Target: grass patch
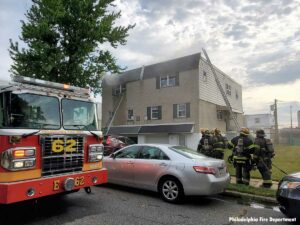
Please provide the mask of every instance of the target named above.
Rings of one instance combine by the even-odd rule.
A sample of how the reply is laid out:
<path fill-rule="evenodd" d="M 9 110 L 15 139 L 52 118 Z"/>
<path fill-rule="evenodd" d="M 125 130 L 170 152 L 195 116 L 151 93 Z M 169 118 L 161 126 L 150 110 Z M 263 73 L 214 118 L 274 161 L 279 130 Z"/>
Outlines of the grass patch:
<path fill-rule="evenodd" d="M 251 194 L 260 196 L 271 197 L 275 198 L 276 194 L 276 190 L 269 189 L 263 188 L 258 188 L 250 186 L 248 186 L 241 184 L 234 184 L 230 183 L 227 187 L 226 189 L 228 190 L 235 191 L 243 193 Z"/>
<path fill-rule="evenodd" d="M 278 145 L 274 147 L 276 156 L 273 158 L 273 162 L 275 165 L 283 170 L 288 173 L 299 172 L 300 170 L 300 146 L 299 146 Z M 229 172 L 232 176 L 235 176 L 235 170 L 232 164 L 229 164 L 227 161 L 228 156 L 231 155 L 232 151 L 228 150 L 227 150 L 224 158 L 227 163 L 228 168 Z M 273 166 L 272 171 L 272 179 L 278 181 L 285 175 L 277 169 Z M 261 176 L 258 170 L 254 171 L 251 171 L 251 177 L 261 179 Z"/>

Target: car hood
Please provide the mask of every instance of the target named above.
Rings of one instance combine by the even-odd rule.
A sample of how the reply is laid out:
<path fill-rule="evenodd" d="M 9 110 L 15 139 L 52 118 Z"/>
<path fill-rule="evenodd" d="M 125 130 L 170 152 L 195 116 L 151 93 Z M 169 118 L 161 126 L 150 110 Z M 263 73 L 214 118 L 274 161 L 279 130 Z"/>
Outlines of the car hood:
<path fill-rule="evenodd" d="M 288 176 L 292 176 L 292 177 L 300 179 L 300 172 L 296 172 L 296 173 L 291 174 Z"/>
<path fill-rule="evenodd" d="M 300 172 L 295 172 L 297 173 L 290 174 L 285 176 L 282 180 L 294 181 L 298 181 L 296 182 L 300 181 Z"/>

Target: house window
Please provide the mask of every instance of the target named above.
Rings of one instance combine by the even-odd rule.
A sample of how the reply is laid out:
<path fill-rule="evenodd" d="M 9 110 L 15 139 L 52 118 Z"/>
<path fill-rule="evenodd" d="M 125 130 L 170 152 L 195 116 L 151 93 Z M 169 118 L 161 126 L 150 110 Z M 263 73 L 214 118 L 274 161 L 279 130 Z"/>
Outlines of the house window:
<path fill-rule="evenodd" d="M 256 124 L 260 123 L 260 118 L 255 118 L 255 122 Z"/>
<path fill-rule="evenodd" d="M 236 99 L 240 98 L 239 97 L 238 90 L 236 88 L 235 93 Z"/>
<path fill-rule="evenodd" d="M 147 107 L 147 120 L 157 120 L 161 119 L 162 115 L 161 110 L 162 112 L 161 107 L 162 106 L 154 106 L 150 107 Z"/>
<path fill-rule="evenodd" d="M 185 103 L 181 104 L 173 104 L 173 118 L 189 118 L 190 116 L 190 103 Z"/>
<path fill-rule="evenodd" d="M 151 119 L 158 119 L 159 111 L 158 106 L 153 106 L 155 107 L 151 107 Z"/>
<path fill-rule="evenodd" d="M 186 104 L 177 104 L 177 116 L 178 118 L 185 117 L 186 117 Z"/>
<path fill-rule="evenodd" d="M 203 71 L 203 81 L 207 82 L 207 72 L 205 71 Z"/>
<path fill-rule="evenodd" d="M 217 113 L 217 119 L 219 120 L 223 120 L 223 115 L 222 111 L 218 110 Z"/>
<path fill-rule="evenodd" d="M 129 110 L 128 111 L 128 116 L 127 120 L 134 120 L 133 110 L 131 109 Z"/>
<path fill-rule="evenodd" d="M 230 96 L 231 96 L 231 86 L 230 85 L 226 83 L 226 94 Z"/>
<path fill-rule="evenodd" d="M 176 76 L 168 76 L 170 75 L 163 77 L 160 78 L 160 86 L 161 88 L 166 87 L 171 87 L 176 86 Z"/>
<path fill-rule="evenodd" d="M 124 83 L 123 85 L 119 85 L 113 88 L 112 92 L 113 96 L 117 96 L 121 95 L 121 94 L 126 92 L 126 86 Z"/>
<path fill-rule="evenodd" d="M 113 116 L 113 112 L 111 111 L 107 112 L 109 113 L 109 118 L 110 120 Z"/>

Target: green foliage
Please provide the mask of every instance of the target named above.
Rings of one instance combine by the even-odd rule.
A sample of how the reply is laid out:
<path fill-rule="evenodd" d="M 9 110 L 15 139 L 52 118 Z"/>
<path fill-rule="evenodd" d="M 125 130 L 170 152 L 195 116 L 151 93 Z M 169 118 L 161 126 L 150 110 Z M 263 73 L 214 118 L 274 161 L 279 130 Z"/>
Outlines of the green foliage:
<path fill-rule="evenodd" d="M 232 184 L 232 183 L 227 186 L 227 190 L 240 192 L 243 193 L 251 194 L 261 196 L 269 197 L 273 197 L 273 199 L 276 195 L 276 190 L 263 188 L 258 188 L 250 186 L 248 186 L 241 184 Z"/>
<path fill-rule="evenodd" d="M 95 94 L 101 92 L 99 82 L 105 72 L 118 73 L 123 69 L 116 64 L 116 60 L 109 51 L 105 49 L 104 45 L 110 44 L 114 49 L 119 45 L 126 45 L 126 39 L 128 35 L 128 31 L 135 26 L 130 24 L 126 27 L 115 25 L 115 21 L 121 17 L 121 12 L 116 12 L 112 10 L 115 6 L 112 4 L 114 0 L 33 0 L 33 4 L 30 10 L 25 14 L 29 22 L 22 21 L 22 27 L 21 40 L 27 44 L 28 48 L 24 48 L 20 49 L 17 42 L 10 41 L 10 55 L 13 60 L 13 64 L 10 70 L 13 75 L 20 75 L 25 76 L 74 85 L 82 87 L 90 86 Z"/>
<path fill-rule="evenodd" d="M 299 161 L 300 155 L 300 146 L 279 145 L 275 146 L 274 145 L 275 152 L 275 156 L 273 159 L 273 163 L 278 167 L 284 171 L 288 173 L 299 172 L 300 170 L 300 165 Z M 272 179 L 278 181 L 285 175 L 277 169 L 273 165 L 272 170 Z M 258 170 L 254 170 L 256 171 L 251 171 L 251 177 L 254 178 L 262 179 L 262 178 Z M 228 168 L 229 172 L 232 176 L 235 176 L 235 170 L 232 164 L 227 163 Z M 233 152 L 229 151 L 226 151 L 224 159 L 227 161 L 228 156 Z"/>

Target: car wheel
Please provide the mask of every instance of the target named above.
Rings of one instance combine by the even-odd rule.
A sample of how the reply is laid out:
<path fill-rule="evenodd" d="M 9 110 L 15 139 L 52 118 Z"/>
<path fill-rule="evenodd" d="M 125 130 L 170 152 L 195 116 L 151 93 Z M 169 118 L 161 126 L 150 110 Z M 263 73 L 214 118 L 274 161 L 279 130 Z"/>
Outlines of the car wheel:
<path fill-rule="evenodd" d="M 176 179 L 172 177 L 166 177 L 168 178 L 164 178 L 160 183 L 159 188 L 159 192 L 163 200 L 164 200 L 171 203 L 178 203 L 182 201 L 184 195 L 183 188 L 180 182 Z"/>

